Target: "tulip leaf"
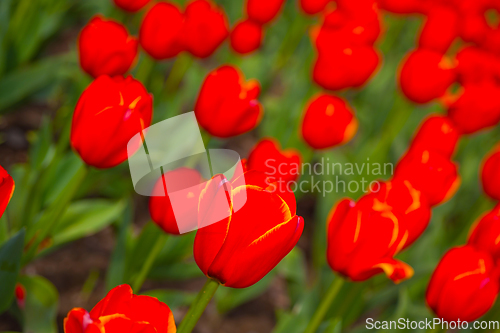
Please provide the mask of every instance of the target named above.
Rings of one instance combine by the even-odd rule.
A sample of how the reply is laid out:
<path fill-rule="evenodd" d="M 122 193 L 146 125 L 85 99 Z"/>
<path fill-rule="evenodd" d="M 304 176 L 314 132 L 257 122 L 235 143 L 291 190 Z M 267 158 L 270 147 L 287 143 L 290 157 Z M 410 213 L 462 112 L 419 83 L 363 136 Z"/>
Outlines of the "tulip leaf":
<path fill-rule="evenodd" d="M 0 248 L 0 314 L 9 307 L 14 295 L 15 287 L 20 268 L 23 248 L 24 248 L 24 244 L 25 230 L 23 229 L 17 233 L 3 244 Z"/>
<path fill-rule="evenodd" d="M 57 333 L 57 326 L 56 322 L 58 305 L 58 293 L 55 287 L 45 278 L 38 276 L 22 276 L 19 280 L 26 290 L 25 306 L 23 311 L 24 317 L 23 333 Z"/>

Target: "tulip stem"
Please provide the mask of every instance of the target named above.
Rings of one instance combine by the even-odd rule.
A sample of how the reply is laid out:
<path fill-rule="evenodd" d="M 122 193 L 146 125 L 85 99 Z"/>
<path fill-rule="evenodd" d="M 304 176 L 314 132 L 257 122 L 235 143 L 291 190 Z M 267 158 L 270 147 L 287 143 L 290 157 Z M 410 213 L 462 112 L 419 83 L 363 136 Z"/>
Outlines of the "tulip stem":
<path fill-rule="evenodd" d="M 208 279 L 204 286 L 200 291 L 191 306 L 178 328 L 177 333 L 191 333 L 207 306 L 210 301 L 214 295 L 219 286 L 218 282 L 212 279 Z"/>
<path fill-rule="evenodd" d="M 328 290 L 324 298 L 323 298 L 312 319 L 304 332 L 305 333 L 315 333 L 322 322 L 326 314 L 341 288 L 344 283 L 344 279 L 340 278 L 337 275 Z"/>
<path fill-rule="evenodd" d="M 193 60 L 191 56 L 187 54 L 182 53 L 177 56 L 175 61 L 169 74 L 165 82 L 164 90 L 167 95 L 171 94 L 176 90 L 190 66 Z"/>
<path fill-rule="evenodd" d="M 144 262 L 142 267 L 139 273 L 132 284 L 132 288 L 135 293 L 140 293 L 139 292 L 151 269 L 158 255 L 163 248 L 167 240 L 169 235 L 162 232 L 159 236 Z"/>

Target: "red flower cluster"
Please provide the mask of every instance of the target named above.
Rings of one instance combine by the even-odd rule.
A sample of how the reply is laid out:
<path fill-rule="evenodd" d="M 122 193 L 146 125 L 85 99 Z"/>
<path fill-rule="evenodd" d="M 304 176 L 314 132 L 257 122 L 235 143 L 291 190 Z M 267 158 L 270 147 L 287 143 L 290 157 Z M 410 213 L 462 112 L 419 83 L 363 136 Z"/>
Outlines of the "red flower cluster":
<path fill-rule="evenodd" d="M 397 13 L 418 13 L 426 15 L 426 19 L 420 34 L 417 49 L 411 52 L 402 65 L 400 73 L 400 83 L 403 93 L 411 100 L 417 103 L 426 103 L 441 97 L 450 118 L 462 133 L 469 134 L 496 125 L 500 120 L 500 102 L 494 96 L 500 92 L 500 73 L 498 69 L 500 64 L 499 30 L 490 26 L 486 19 L 485 14 L 488 9 L 498 10 L 499 6 L 497 1 L 489 0 L 475 1 L 471 0 L 451 1 L 411 1 L 379 0 L 381 8 Z M 470 44 L 461 48 L 453 58 L 446 55 L 452 43 L 459 38 Z M 456 91 L 452 91 L 453 83 L 461 87 Z"/>
<path fill-rule="evenodd" d="M 0 219 L 7 208 L 7 206 L 11 199 L 14 191 L 15 185 L 13 178 L 10 176 L 4 168 L 0 166 Z"/>
<path fill-rule="evenodd" d="M 234 26 L 230 36 L 231 47 L 238 53 L 243 54 L 251 53 L 259 48 L 262 42 L 264 30 L 264 26 L 269 23 L 277 17 L 285 1 L 283 0 L 247 0 L 245 8 L 245 18 L 241 20 Z"/>
<path fill-rule="evenodd" d="M 174 333 L 177 331 L 172 312 L 168 306 L 157 299 L 149 296 L 138 295 L 134 295 L 129 285 L 120 285 L 111 290 L 89 313 L 85 309 L 79 308 L 75 308 L 70 311 L 64 321 L 64 333 L 95 333 L 99 332 L 114 333 Z"/>
<path fill-rule="evenodd" d="M 209 73 L 205 79 L 201 88 L 194 110 L 198 123 L 208 132 L 214 136 L 224 138 L 230 137 L 242 134 L 251 130 L 259 124 L 263 114 L 263 110 L 261 105 L 257 99 L 260 93 L 260 85 L 258 81 L 254 80 L 245 81 L 242 73 L 236 68 L 230 65 L 226 65 L 218 68 Z"/>
<path fill-rule="evenodd" d="M 393 179 L 381 185 L 380 189 L 373 189 L 356 202 L 346 198 L 334 207 L 328 219 L 328 242 L 327 257 L 331 268 L 355 281 L 363 281 L 382 271 L 396 283 L 412 276 L 413 270 L 406 264 L 395 259 L 394 256 L 412 244 L 424 231 L 430 220 L 432 207 L 443 202 L 452 196 L 458 188 L 459 178 L 456 165 L 450 159 L 458 140 L 458 133 L 449 119 L 445 117 L 433 116 L 424 121 L 414 138 L 409 150 L 397 165 Z"/>

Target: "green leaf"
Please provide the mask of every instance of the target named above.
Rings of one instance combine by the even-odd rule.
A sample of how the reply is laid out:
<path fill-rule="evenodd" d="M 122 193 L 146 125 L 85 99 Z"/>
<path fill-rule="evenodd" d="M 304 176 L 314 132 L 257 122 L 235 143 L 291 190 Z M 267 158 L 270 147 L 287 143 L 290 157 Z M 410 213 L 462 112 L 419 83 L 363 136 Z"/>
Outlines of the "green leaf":
<path fill-rule="evenodd" d="M 24 312 L 24 318 L 23 333 L 57 333 L 57 326 L 56 322 L 58 305 L 58 293 L 55 287 L 45 278 L 38 276 L 24 276 L 20 278 L 20 283 L 26 288 L 26 295 Z"/>
<path fill-rule="evenodd" d="M 13 297 L 17 278 L 19 272 L 24 244 L 25 230 L 23 229 L 16 234 L 0 247 L 0 314 L 9 307 Z"/>

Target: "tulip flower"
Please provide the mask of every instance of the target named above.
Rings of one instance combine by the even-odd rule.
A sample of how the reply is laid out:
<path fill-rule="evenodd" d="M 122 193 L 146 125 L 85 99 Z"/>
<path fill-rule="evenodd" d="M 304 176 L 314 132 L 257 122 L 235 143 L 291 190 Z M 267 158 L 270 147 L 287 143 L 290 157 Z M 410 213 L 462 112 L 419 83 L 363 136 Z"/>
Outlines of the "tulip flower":
<path fill-rule="evenodd" d="M 246 19 L 241 21 L 236 24 L 231 33 L 230 37 L 230 41 L 232 49 L 238 53 L 243 54 L 247 54 L 252 52 L 258 49 L 262 43 L 263 35 L 263 29 L 261 25 L 250 20 Z"/>
<path fill-rule="evenodd" d="M 495 301 L 499 290 L 498 279 L 498 270 L 494 265 L 493 261 L 490 255 L 484 251 L 478 250 L 468 244 L 467 246 L 453 248 L 445 254 L 436 268 L 430 280 L 426 294 L 426 299 L 428 304 L 439 318 L 449 321 L 457 321 L 458 319 L 469 322 L 479 318 L 489 310 Z"/>
<path fill-rule="evenodd" d="M 500 205 L 497 205 L 493 210 L 484 215 L 474 227 L 472 232 L 469 237 L 467 244 L 472 246 L 478 250 L 481 250 L 489 253 L 496 262 L 500 257 L 500 246 L 499 242 L 500 232 Z"/>
<path fill-rule="evenodd" d="M 275 140 L 271 138 L 267 138 L 260 141 L 253 149 L 250 153 L 247 164 L 247 168 L 250 170 L 255 170 L 263 172 L 272 180 L 280 180 L 288 184 L 291 182 L 296 181 L 299 175 L 299 170 L 301 163 L 301 157 L 299 152 L 294 149 L 289 149 L 281 151 L 279 148 L 279 143 Z"/>
<path fill-rule="evenodd" d="M 99 168 L 111 168 L 125 161 L 128 157 L 127 147 L 129 140 L 138 133 L 150 126 L 152 117 L 152 98 L 141 83 L 131 77 L 119 77 L 100 76 L 89 85 L 82 94 L 76 106 L 73 116 L 70 140 L 73 148 L 87 164 Z M 137 149 L 139 148 L 141 143 L 137 143 Z"/>
<path fill-rule="evenodd" d="M 327 94 L 319 94 L 311 99 L 306 109 L 302 124 L 302 135 L 304 139 L 309 145 L 315 149 L 327 149 L 350 141 L 356 133 L 358 127 L 358 123 L 354 113 L 346 101 L 338 97 Z"/>
<path fill-rule="evenodd" d="M 246 13 L 249 19 L 253 21 L 262 25 L 270 22 L 276 17 L 283 6 L 285 0 L 246 0 Z"/>
<path fill-rule="evenodd" d="M 184 21 L 184 16 L 179 9 L 177 5 L 167 2 L 159 2 L 150 9 L 145 16 L 142 22 L 140 30 L 139 39 L 141 45 L 150 56 L 158 60 L 166 59 L 174 57 L 180 53 L 183 49 L 181 40 Z"/>
<path fill-rule="evenodd" d="M 495 200 L 500 201 L 500 147 L 498 147 L 492 154 L 488 156 L 483 165 L 481 173 L 481 177 L 483 189 L 486 194 Z"/>
<path fill-rule="evenodd" d="M 304 13 L 311 15 L 317 14 L 324 10 L 327 6 L 332 0 L 299 0 L 299 3 L 300 7 Z"/>
<path fill-rule="evenodd" d="M 491 30 L 485 17 L 484 13 L 479 13 L 475 11 L 471 11 L 470 9 L 462 12 L 460 23 L 460 36 L 465 42 L 478 44 L 482 44 L 487 36 L 489 31 Z M 480 3 L 478 0 L 478 4 Z"/>
<path fill-rule="evenodd" d="M 329 215 L 327 229 L 327 259 L 331 268 L 354 281 L 363 281 L 375 275 L 384 272 L 393 282 L 399 282 L 412 276 L 414 270 L 405 263 L 393 258 L 396 254 L 413 243 L 427 227 L 430 219 L 430 209 L 425 197 L 407 181 L 392 181 L 381 185 L 378 192 L 370 192 L 361 198 L 357 203 L 349 199 L 344 199 L 335 206 Z"/>
<path fill-rule="evenodd" d="M 394 13 L 401 14 L 408 14 L 417 13 L 426 14 L 431 7 L 431 3 L 426 1 L 416 0 L 378 0 L 377 2 L 381 9 Z"/>
<path fill-rule="evenodd" d="M 194 0 L 187 5 L 185 11 L 185 22 L 182 37 L 183 44 L 187 51 L 199 58 L 205 58 L 211 55 L 229 35 L 229 28 L 227 18 L 223 10 L 211 1 L 207 0 Z"/>
<path fill-rule="evenodd" d="M 262 117 L 263 111 L 262 107 L 257 100 L 260 93 L 260 86 L 257 80 L 252 80 L 245 82 L 242 73 L 236 68 L 230 65 L 226 65 L 216 69 L 207 75 L 201 89 L 194 110 L 198 123 L 207 131 L 212 135 L 217 137 L 226 138 L 242 134 L 251 130 L 258 125 Z"/>
<path fill-rule="evenodd" d="M 4 168 L 0 166 L 0 219 L 7 208 L 7 206 L 11 199 L 14 191 L 15 185 L 13 178 L 10 176 Z"/>
<path fill-rule="evenodd" d="M 121 24 L 112 20 L 107 20 L 99 16 L 94 16 L 82 30 L 79 35 L 78 44 L 79 57 L 81 68 L 86 72 L 95 78 L 101 75 L 107 75 L 112 76 L 124 74 L 130 69 L 136 58 L 138 50 L 138 43 L 137 39 L 129 35 L 127 29 Z"/>
<path fill-rule="evenodd" d="M 17 283 L 15 287 L 15 292 L 14 292 L 17 305 L 19 308 L 20 309 L 24 309 L 25 305 L 26 294 L 26 290 L 25 288 L 22 284 L 18 283 Z"/>
<path fill-rule="evenodd" d="M 427 15 L 425 23 L 421 32 L 418 44 L 419 48 L 432 50 L 444 54 L 449 48 L 453 42 L 459 35 L 459 27 L 460 17 L 456 10 L 456 9 L 446 6 L 441 6 L 437 5 L 431 7 Z"/>
<path fill-rule="evenodd" d="M 296 215 L 296 204 L 294 194 L 285 188 L 281 188 L 264 174 L 260 172 L 251 170 L 232 182 L 228 182 L 222 175 L 216 175 L 207 184 L 200 197 L 199 210 L 199 223 L 202 228 L 197 231 L 194 246 L 194 258 L 199 267 L 207 277 L 211 278 L 228 287 L 237 288 L 244 288 L 255 284 L 274 268 L 292 249 L 298 241 L 302 233 L 303 227 L 303 219 Z"/>
<path fill-rule="evenodd" d="M 449 159 L 451 158 L 455 151 L 460 135 L 457 129 L 448 117 L 434 115 L 427 118 L 422 124 L 418 130 L 410 146 L 410 151 L 417 150 L 431 150 Z"/>
<path fill-rule="evenodd" d="M 150 2 L 150 0 L 113 0 L 116 5 L 117 6 L 126 11 L 132 12 L 136 12 L 143 8 L 144 6 Z"/>
<path fill-rule="evenodd" d="M 476 47 L 471 46 L 462 48 L 456 55 L 457 65 L 458 79 L 462 85 L 475 84 L 479 84 L 484 81 L 489 81 L 494 80 L 494 76 L 495 72 L 498 73 L 498 70 L 492 70 L 492 68 L 498 68 L 498 62 L 492 54 Z"/>
<path fill-rule="evenodd" d="M 433 206 L 440 204 L 450 199 L 458 189 L 460 182 L 460 177 L 457 170 L 457 165 L 442 155 L 432 150 L 413 150 L 406 154 L 401 160 L 396 167 L 394 175 L 394 179 L 403 180 L 408 180 L 414 187 L 425 195 L 430 205 Z"/>
<path fill-rule="evenodd" d="M 426 103 L 431 101 L 444 95 L 446 91 L 456 79 L 456 72 L 454 63 L 449 58 L 438 52 L 422 49 L 418 49 L 410 53 L 403 65 L 400 74 L 400 82 L 401 88 L 406 97 L 416 103 Z"/>
<path fill-rule="evenodd" d="M 176 327 L 172 313 L 169 307 L 154 297 L 139 295 L 134 295 L 129 285 L 121 285 L 114 288 L 89 312 L 81 308 L 75 308 L 70 311 L 64 321 L 64 333 L 92 333 L 96 332 L 117 333 L 151 333 L 155 332 L 160 333 L 176 333 Z"/>
<path fill-rule="evenodd" d="M 500 122 L 500 100 L 494 97 L 500 93 L 500 86 L 493 82 L 488 81 L 484 81 L 479 84 L 470 84 L 464 85 L 459 97 L 449 106 L 448 115 L 458 129 L 465 134 L 471 134 L 487 128 L 493 127 Z"/>
<path fill-rule="evenodd" d="M 149 203 L 149 210 L 153 221 L 167 233 L 176 235 L 180 234 L 180 230 L 191 230 L 196 228 L 198 215 L 198 204 L 200 193 L 203 188 L 203 179 L 198 171 L 184 167 L 171 171 L 165 173 L 156 183 L 151 197 Z M 181 228 L 179 228 L 179 223 L 182 223 Z M 175 205 L 175 210 L 172 206 Z"/>

